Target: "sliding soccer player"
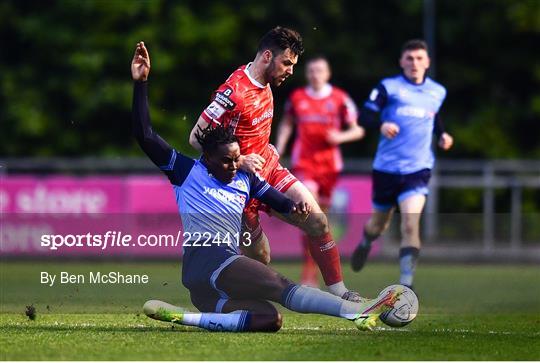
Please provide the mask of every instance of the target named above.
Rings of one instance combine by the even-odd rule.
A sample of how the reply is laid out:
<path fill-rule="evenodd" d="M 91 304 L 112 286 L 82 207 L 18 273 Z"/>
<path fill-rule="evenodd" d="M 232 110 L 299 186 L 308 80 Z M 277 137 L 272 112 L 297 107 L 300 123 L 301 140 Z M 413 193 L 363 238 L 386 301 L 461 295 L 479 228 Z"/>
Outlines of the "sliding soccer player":
<path fill-rule="evenodd" d="M 278 191 L 257 175 L 239 170 L 240 145 L 231 128 L 221 125 L 214 127 L 207 126 L 195 134 L 202 149 L 202 158 L 195 160 L 187 157 L 176 151 L 151 128 L 147 93 L 150 57 L 143 42 L 137 44 L 131 68 L 134 85 L 133 108 L 133 132 L 141 148 L 169 179 L 173 187 L 185 232 L 189 235 L 209 235 L 202 240 L 188 239 L 183 244 L 182 283 L 189 289 L 192 303 L 201 313 L 189 313 L 178 307 L 156 300 L 148 301 L 144 306 L 144 311 L 150 318 L 198 327 L 214 331 L 278 331 L 281 326 L 281 316 L 269 301 L 277 302 L 296 312 L 325 314 L 352 320 L 361 329 L 371 329 L 375 324 L 379 314 L 392 308 L 402 291 L 399 287 L 364 303 L 352 302 L 320 290 L 297 285 L 260 262 L 240 254 L 238 236 L 241 232 L 242 211 L 251 198 L 257 198 L 281 214 L 290 223 L 294 224 L 309 218 L 311 207 L 305 202 L 294 202 Z"/>

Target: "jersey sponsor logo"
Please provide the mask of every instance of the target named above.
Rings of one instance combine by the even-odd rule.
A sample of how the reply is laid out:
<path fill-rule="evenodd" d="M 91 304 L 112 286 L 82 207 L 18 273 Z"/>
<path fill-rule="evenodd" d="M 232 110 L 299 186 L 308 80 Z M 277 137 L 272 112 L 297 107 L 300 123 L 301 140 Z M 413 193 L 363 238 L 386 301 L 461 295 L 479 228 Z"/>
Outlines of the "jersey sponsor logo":
<path fill-rule="evenodd" d="M 226 110 L 219 104 L 215 101 L 214 101 L 205 109 L 205 113 L 210 117 L 214 119 L 218 119 L 224 114 Z"/>
<path fill-rule="evenodd" d="M 243 190 L 247 190 L 247 187 L 244 181 L 241 180 L 237 180 L 235 183 L 238 188 Z"/>
<path fill-rule="evenodd" d="M 205 186 L 204 189 L 204 194 L 209 195 L 223 203 L 229 203 L 236 202 L 241 204 L 241 205 L 245 204 L 246 198 L 245 196 L 238 194 L 232 193 L 222 189 L 212 188 Z"/>
<path fill-rule="evenodd" d="M 217 92 L 215 95 L 214 100 L 216 102 L 222 106 L 227 110 L 233 110 L 237 104 L 229 98 L 233 93 L 232 89 L 228 88 L 225 89 L 225 90 L 221 92 Z"/>
<path fill-rule="evenodd" d="M 266 111 L 259 117 L 257 117 L 252 120 L 252 126 L 256 125 L 261 122 L 265 120 L 273 117 L 273 110 L 271 109 Z"/>
<path fill-rule="evenodd" d="M 401 107 L 397 107 L 396 114 L 400 116 L 408 117 L 423 118 L 427 116 L 429 116 L 429 112 L 423 108 L 410 106 L 405 106 Z"/>
<path fill-rule="evenodd" d="M 405 88 L 399 88 L 398 92 L 401 99 L 402 98 L 406 98 L 408 97 L 410 92 Z"/>

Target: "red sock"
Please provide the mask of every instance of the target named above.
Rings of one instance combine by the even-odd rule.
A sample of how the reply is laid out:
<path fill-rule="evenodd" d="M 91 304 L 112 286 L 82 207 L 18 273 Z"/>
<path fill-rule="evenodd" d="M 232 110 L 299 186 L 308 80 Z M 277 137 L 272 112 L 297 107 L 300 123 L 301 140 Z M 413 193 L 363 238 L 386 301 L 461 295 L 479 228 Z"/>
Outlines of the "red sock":
<path fill-rule="evenodd" d="M 302 284 L 310 283 L 308 284 L 318 285 L 317 281 L 318 279 L 318 270 L 317 265 L 315 261 L 311 255 L 309 248 L 310 244 L 309 236 L 303 234 L 302 238 L 303 256 L 303 264 L 301 280 Z"/>
<path fill-rule="evenodd" d="M 311 255 L 318 265 L 326 285 L 328 286 L 343 281 L 340 259 L 338 249 L 330 233 L 325 234 L 317 237 L 309 236 L 309 248 Z"/>

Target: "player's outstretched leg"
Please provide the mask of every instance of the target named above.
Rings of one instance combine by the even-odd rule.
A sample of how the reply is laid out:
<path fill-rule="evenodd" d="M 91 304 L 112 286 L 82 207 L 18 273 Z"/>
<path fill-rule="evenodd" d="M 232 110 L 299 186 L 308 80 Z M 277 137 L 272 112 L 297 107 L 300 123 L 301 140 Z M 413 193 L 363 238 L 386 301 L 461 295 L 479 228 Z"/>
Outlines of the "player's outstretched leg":
<path fill-rule="evenodd" d="M 351 256 L 351 266 L 354 271 L 359 271 L 364 267 L 371 249 L 372 242 L 378 238 L 389 226 L 395 208 L 391 207 L 383 210 L 374 209 L 370 218 L 364 226 L 363 236 L 361 241 Z"/>
<path fill-rule="evenodd" d="M 312 288 L 295 284 L 262 263 L 248 258 L 238 258 L 222 271 L 216 282 L 217 288 L 235 300 L 250 299 L 262 299 L 277 302 L 291 310 L 302 313 L 315 313 L 344 318 L 355 322 L 360 329 L 371 329 L 374 325 L 378 316 L 391 308 L 402 292 L 399 288 L 392 290 L 383 296 L 379 296 L 375 299 L 360 303 L 345 300 L 327 292 Z"/>
<path fill-rule="evenodd" d="M 339 252 L 337 246 L 330 232 L 327 218 L 307 188 L 300 182 L 295 182 L 285 193 L 289 198 L 295 201 L 306 201 L 312 208 L 312 212 L 304 222 L 297 225 L 307 234 L 309 241 L 309 248 L 311 255 L 318 265 L 328 290 L 335 295 L 353 301 L 361 301 L 363 298 L 357 293 L 348 290 L 344 285 Z M 288 216 L 280 216 L 286 220 Z"/>
<path fill-rule="evenodd" d="M 221 313 L 209 312 L 200 312 L 202 313 L 191 312 L 183 308 L 158 300 L 150 300 L 145 303 L 143 307 L 144 313 L 149 317 L 157 320 L 189 326 L 193 326 L 212 331 L 245 332 L 276 332 L 282 327 L 282 317 L 273 305 L 266 301 L 254 300 L 228 300 L 224 305 Z"/>

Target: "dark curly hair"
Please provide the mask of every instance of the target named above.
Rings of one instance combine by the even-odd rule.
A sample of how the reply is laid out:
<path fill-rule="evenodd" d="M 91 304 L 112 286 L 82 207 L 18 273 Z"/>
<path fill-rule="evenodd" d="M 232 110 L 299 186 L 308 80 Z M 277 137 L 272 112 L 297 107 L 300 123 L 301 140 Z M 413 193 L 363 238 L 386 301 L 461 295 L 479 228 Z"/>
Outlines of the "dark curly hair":
<path fill-rule="evenodd" d="M 233 143 L 238 141 L 237 137 L 234 134 L 232 128 L 221 125 L 214 127 L 211 125 L 206 126 L 208 127 L 202 128 L 199 126 L 195 136 L 202 148 L 204 153 L 208 153 L 212 154 L 217 150 L 220 145 L 224 145 Z"/>

